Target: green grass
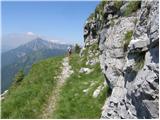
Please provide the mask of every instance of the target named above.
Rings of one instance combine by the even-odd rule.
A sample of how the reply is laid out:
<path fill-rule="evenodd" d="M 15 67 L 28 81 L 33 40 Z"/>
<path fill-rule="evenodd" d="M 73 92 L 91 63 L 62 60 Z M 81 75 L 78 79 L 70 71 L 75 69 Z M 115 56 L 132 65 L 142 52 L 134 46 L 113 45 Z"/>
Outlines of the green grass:
<path fill-rule="evenodd" d="M 53 114 L 53 118 L 96 118 L 100 118 L 101 113 L 101 109 L 103 105 L 107 95 L 108 87 L 105 88 L 97 98 L 93 98 L 92 95 L 95 89 L 104 82 L 104 78 L 102 73 L 101 72 L 100 66 L 101 65 L 97 64 L 91 68 L 95 70 L 89 74 L 85 74 L 79 73 L 80 68 L 82 67 L 86 67 L 84 63 L 85 61 L 81 61 L 79 55 L 75 54 L 74 54 L 71 59 L 70 63 L 74 71 L 74 73 L 69 77 L 64 85 L 60 94 L 60 98 L 56 108 L 57 108 L 55 112 Z M 89 89 L 88 93 L 85 94 L 82 90 L 87 89 L 88 87 Z M 89 87 L 92 81 L 96 83 L 91 87 Z"/>
<path fill-rule="evenodd" d="M 141 1 L 137 1 L 139 0 L 135 1 L 130 1 L 128 6 L 127 7 L 125 11 L 124 16 L 129 16 L 134 12 L 135 12 L 139 9 L 141 5 Z"/>
<path fill-rule="evenodd" d="M 123 38 L 124 44 L 124 51 L 127 51 L 128 46 L 131 40 L 132 34 L 133 36 L 133 31 L 131 30 L 132 31 L 127 31 L 127 33 L 125 35 L 124 40 Z"/>
<path fill-rule="evenodd" d="M 104 16 L 102 15 L 104 15 L 103 12 L 105 4 L 107 4 L 108 1 L 106 0 L 101 0 L 100 2 L 95 9 L 96 10 L 92 13 L 90 15 L 88 18 L 88 20 L 96 18 L 94 19 L 97 19 L 97 14 Z"/>
<path fill-rule="evenodd" d="M 2 107 L 1 105 L 2 111 L 2 118 L 13 118 L 11 119 L 18 118 L 22 118 L 20 119 L 27 118 L 39 118 L 40 113 L 41 114 L 44 103 L 46 102 L 53 88 L 56 84 L 56 80 L 53 78 L 60 72 L 61 60 L 62 62 L 62 57 L 56 57 L 54 58 L 50 58 L 33 65 L 32 68 L 29 73 L 23 80 L 19 86 L 14 86 L 13 84 L 11 88 L 10 88 L 8 93 L 4 101 L 2 101 Z"/>
<path fill-rule="evenodd" d="M 97 44 L 98 40 L 97 42 L 91 45 L 90 48 L 91 51 L 96 50 L 100 49 L 99 48 L 98 43 Z"/>
<path fill-rule="evenodd" d="M 99 47 L 97 42 L 91 45 L 86 47 L 86 48 L 83 52 L 83 57 L 81 59 L 80 65 L 83 66 L 85 66 L 88 56 L 88 51 L 92 51 L 93 53 L 93 51 L 97 51 L 98 50 L 99 52 Z M 99 55 L 98 53 L 98 56 L 93 55 L 92 59 L 93 58 L 100 56 Z M 94 53 L 95 53 L 96 52 L 94 52 Z M 90 59 L 91 59 L 91 58 L 90 57 Z"/>
<path fill-rule="evenodd" d="M 118 10 L 120 10 L 121 7 L 123 2 L 122 0 L 115 0 L 114 3 L 115 8 Z"/>
<path fill-rule="evenodd" d="M 137 71 L 141 70 L 143 68 L 145 60 L 145 52 L 140 52 L 142 53 L 137 53 L 138 57 L 135 62 L 134 70 Z"/>

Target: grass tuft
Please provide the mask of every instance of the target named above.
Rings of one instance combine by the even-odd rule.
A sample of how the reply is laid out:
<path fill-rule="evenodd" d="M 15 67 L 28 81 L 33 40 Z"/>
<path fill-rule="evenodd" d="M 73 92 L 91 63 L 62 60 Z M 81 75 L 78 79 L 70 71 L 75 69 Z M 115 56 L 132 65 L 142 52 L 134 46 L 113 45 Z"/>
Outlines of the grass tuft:
<path fill-rule="evenodd" d="M 115 0 L 114 3 L 115 8 L 118 10 L 120 10 L 121 6 L 122 6 L 123 2 L 122 0 Z"/>
<path fill-rule="evenodd" d="M 131 40 L 132 34 L 133 36 L 133 31 L 131 30 L 132 31 L 127 31 L 127 33 L 125 35 L 124 40 L 123 38 L 124 44 L 124 51 L 127 51 L 128 46 Z"/>
<path fill-rule="evenodd" d="M 129 1 L 129 5 L 127 7 L 125 11 L 124 16 L 130 16 L 132 13 L 137 11 L 141 6 L 141 1 L 137 0 L 138 1 Z"/>
<path fill-rule="evenodd" d="M 142 69 L 144 65 L 145 59 L 145 52 L 140 52 L 142 53 L 137 53 L 138 55 L 138 59 L 137 57 L 136 62 L 134 68 L 135 71 L 138 71 Z"/>

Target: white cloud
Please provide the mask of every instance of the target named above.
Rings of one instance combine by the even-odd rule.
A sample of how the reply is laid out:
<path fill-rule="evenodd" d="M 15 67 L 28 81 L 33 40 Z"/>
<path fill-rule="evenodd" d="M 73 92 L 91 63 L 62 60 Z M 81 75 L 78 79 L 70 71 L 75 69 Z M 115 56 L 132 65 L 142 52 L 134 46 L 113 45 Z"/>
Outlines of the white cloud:
<path fill-rule="evenodd" d="M 35 34 L 32 32 L 27 32 L 27 35 L 31 35 L 31 36 Z"/>
<path fill-rule="evenodd" d="M 50 42 L 62 44 L 67 44 L 67 43 L 61 40 L 53 39 L 55 40 L 51 39 L 53 40 L 49 40 Z"/>
<path fill-rule="evenodd" d="M 59 40 L 49 40 L 49 41 L 54 43 L 59 42 Z"/>

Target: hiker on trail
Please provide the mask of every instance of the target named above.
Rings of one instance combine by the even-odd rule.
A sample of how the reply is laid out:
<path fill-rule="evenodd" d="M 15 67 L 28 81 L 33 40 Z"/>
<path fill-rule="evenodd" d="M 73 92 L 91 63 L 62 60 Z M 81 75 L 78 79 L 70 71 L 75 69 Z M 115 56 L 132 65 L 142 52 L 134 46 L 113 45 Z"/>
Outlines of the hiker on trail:
<path fill-rule="evenodd" d="M 71 46 L 70 46 L 66 49 L 68 49 L 68 54 L 69 60 L 71 58 L 72 50 Z"/>

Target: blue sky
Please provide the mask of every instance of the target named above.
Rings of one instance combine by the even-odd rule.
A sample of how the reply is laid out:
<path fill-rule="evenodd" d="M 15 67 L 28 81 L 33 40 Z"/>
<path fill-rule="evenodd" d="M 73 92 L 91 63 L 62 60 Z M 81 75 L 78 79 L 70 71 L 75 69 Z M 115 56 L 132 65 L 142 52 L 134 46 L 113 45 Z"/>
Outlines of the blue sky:
<path fill-rule="evenodd" d="M 85 22 L 87 18 L 94 10 L 96 6 L 99 2 L 97 1 L 92 2 L 88 1 L 70 2 L 55 2 L 51 2 L 47 1 L 49 2 L 2 2 L 2 35 L 8 34 L 11 33 L 21 33 L 32 32 L 36 34 L 47 36 L 53 39 L 57 39 L 65 41 L 71 43 L 78 43 L 82 44 L 83 42 L 83 27 Z"/>

